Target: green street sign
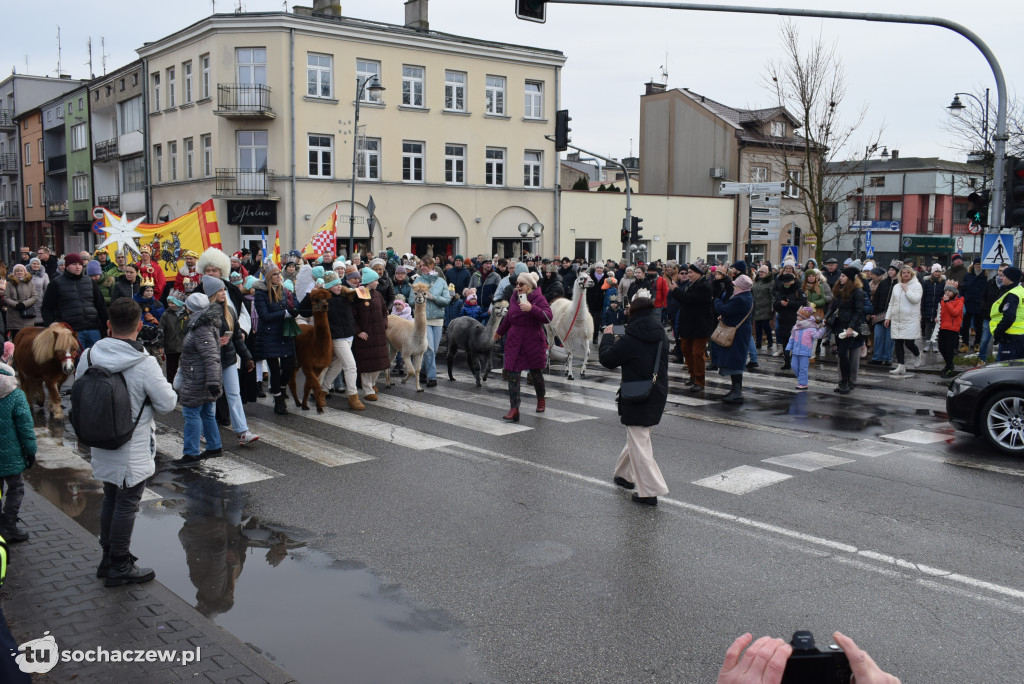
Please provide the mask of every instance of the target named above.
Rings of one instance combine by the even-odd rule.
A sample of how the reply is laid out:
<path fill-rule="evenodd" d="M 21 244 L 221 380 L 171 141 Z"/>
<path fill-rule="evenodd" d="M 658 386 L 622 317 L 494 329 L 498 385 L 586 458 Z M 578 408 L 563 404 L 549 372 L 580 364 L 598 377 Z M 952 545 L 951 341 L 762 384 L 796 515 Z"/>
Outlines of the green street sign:
<path fill-rule="evenodd" d="M 955 240 L 953 236 L 917 236 L 905 235 L 902 239 L 902 247 L 904 252 L 952 253 L 955 251 Z"/>

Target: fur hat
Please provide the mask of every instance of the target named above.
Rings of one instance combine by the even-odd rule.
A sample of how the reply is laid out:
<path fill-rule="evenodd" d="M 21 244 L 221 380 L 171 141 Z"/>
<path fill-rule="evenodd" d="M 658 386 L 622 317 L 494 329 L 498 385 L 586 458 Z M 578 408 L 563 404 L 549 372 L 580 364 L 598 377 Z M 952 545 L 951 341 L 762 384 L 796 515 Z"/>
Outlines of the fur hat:
<path fill-rule="evenodd" d="M 205 273 L 206 266 L 214 266 L 219 269 L 222 277 L 230 274 L 230 260 L 226 254 L 221 250 L 210 246 L 198 259 L 196 268 L 200 274 Z"/>

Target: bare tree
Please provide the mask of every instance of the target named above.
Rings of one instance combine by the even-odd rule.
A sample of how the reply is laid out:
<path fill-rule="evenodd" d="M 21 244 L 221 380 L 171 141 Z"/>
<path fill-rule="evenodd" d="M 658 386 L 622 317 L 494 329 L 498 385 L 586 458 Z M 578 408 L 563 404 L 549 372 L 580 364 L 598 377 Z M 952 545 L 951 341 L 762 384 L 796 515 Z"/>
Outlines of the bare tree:
<path fill-rule="evenodd" d="M 846 196 L 848 189 L 845 177 L 860 171 L 864 159 L 842 160 L 841 155 L 847 154 L 851 139 L 863 123 L 867 110 L 865 105 L 855 116 L 844 118 L 843 102 L 846 96 L 846 75 L 835 44 L 825 44 L 820 36 L 805 49 L 801 43 L 799 31 L 794 23 L 787 21 L 779 26 L 783 53 L 782 57 L 769 63 L 762 84 L 773 93 L 779 106 L 784 108 L 800 122 L 801 135 L 795 140 L 770 139 L 773 156 L 786 171 L 786 177 L 798 192 L 799 212 L 808 220 L 808 232 L 816 238 L 815 258 L 819 261 L 827 243 L 838 242 L 839 233 L 826 234 L 826 227 L 836 223 L 835 209 Z M 877 147 L 881 131 L 877 131 L 866 143 L 866 148 Z M 790 171 L 800 171 L 796 178 Z"/>
<path fill-rule="evenodd" d="M 942 128 L 951 135 L 952 141 L 946 148 L 966 155 L 973 161 L 988 150 L 987 164 L 991 167 L 991 155 L 994 148 L 993 138 L 995 134 L 997 109 L 995 92 L 990 95 L 990 110 L 986 129 L 984 104 L 987 95 L 984 88 L 977 88 L 971 93 L 975 98 L 965 96 L 961 101 L 963 108 L 958 116 L 945 116 Z M 1007 117 L 1007 135 L 1006 152 L 1007 156 L 1024 157 L 1024 102 L 1012 92 L 1008 98 Z"/>

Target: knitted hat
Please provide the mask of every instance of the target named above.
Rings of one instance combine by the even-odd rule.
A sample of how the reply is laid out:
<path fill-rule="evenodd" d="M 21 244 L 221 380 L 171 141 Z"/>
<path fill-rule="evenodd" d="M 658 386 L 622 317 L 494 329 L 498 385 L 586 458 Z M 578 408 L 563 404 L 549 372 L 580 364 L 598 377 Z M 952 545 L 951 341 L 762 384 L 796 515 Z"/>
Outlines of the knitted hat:
<path fill-rule="evenodd" d="M 463 256 L 457 254 L 456 256 L 455 254 L 454 260 L 464 260 Z"/>
<path fill-rule="evenodd" d="M 216 293 L 225 288 L 224 283 L 220 278 L 204 275 L 202 278 L 203 291 L 207 297 L 211 297 Z"/>
<path fill-rule="evenodd" d="M 209 299 L 204 293 L 194 293 L 188 297 L 186 301 L 186 306 L 188 310 L 194 312 L 201 311 L 209 307 L 210 304 Z"/>
<path fill-rule="evenodd" d="M 737 272 L 741 274 L 745 274 L 747 270 L 747 263 L 743 260 L 737 260 L 732 264 L 732 268 L 734 268 Z"/>
<path fill-rule="evenodd" d="M 469 291 L 465 296 L 466 303 L 475 302 L 477 301 L 477 296 L 475 291 Z"/>
<path fill-rule="evenodd" d="M 258 281 L 254 276 L 250 275 L 245 279 L 243 283 L 243 287 L 247 290 L 252 290 L 255 286 Z"/>
<path fill-rule="evenodd" d="M 290 292 L 294 293 L 294 282 L 288 279 L 284 279 L 282 286 Z"/>
<path fill-rule="evenodd" d="M 332 269 L 344 268 L 346 265 L 345 259 L 339 258 L 334 261 L 332 265 Z"/>
<path fill-rule="evenodd" d="M 849 280 L 853 280 L 859 275 L 861 271 L 857 268 L 851 265 L 852 266 L 847 266 L 842 269 L 841 273 L 845 275 Z"/>
<path fill-rule="evenodd" d="M 519 275 L 528 271 L 528 268 L 524 262 L 518 262 L 515 267 L 515 271 L 514 272 L 518 279 Z"/>
<path fill-rule="evenodd" d="M 858 259 L 856 259 L 852 261 L 849 265 L 855 268 L 859 271 L 863 271 L 863 266 L 862 262 Z"/>
<path fill-rule="evenodd" d="M 958 260 L 963 261 L 963 257 L 960 253 L 956 253 L 952 256 L 951 261 L 951 263 Z"/>
<path fill-rule="evenodd" d="M 798 311 L 798 317 L 802 319 L 807 319 L 814 315 L 814 308 L 809 306 L 801 307 Z"/>
<path fill-rule="evenodd" d="M 233 271 L 230 275 L 229 280 L 232 284 L 237 284 L 242 283 L 243 279 L 241 274 L 237 271 Z"/>
<path fill-rule="evenodd" d="M 31 257 L 29 264 L 32 265 L 36 265 L 41 266 L 42 262 L 41 261 L 38 257 L 33 257 L 32 259 Z"/>
<path fill-rule="evenodd" d="M 947 284 L 944 288 L 944 292 L 947 291 L 951 291 L 953 294 L 954 298 L 958 296 L 959 296 L 959 292 L 957 288 L 951 284 Z"/>
<path fill-rule="evenodd" d="M 379 265 L 380 266 L 386 266 L 386 260 L 379 258 L 375 258 L 370 261 L 369 267 L 372 269 Z"/>
<path fill-rule="evenodd" d="M 79 254 L 75 252 L 71 252 L 66 255 L 64 259 L 65 267 L 73 264 L 83 264 L 82 258 Z"/>
<path fill-rule="evenodd" d="M 405 274 L 407 273 L 407 269 L 403 266 L 402 265 L 398 265 L 395 269 L 395 274 Z"/>
<path fill-rule="evenodd" d="M 89 276 L 98 276 L 103 274 L 102 267 L 98 261 L 92 260 L 86 265 L 86 274 Z"/>
<path fill-rule="evenodd" d="M 316 266 L 312 268 L 312 275 L 314 279 L 319 278 L 323 278 L 325 274 L 325 270 L 323 266 Z"/>
<path fill-rule="evenodd" d="M 734 281 L 734 293 L 741 293 L 751 291 L 753 283 L 750 278 L 745 275 L 739 275 Z"/>
<path fill-rule="evenodd" d="M 518 276 L 515 282 L 528 284 L 535 289 L 539 280 L 539 276 L 535 273 L 527 271 L 518 274 Z M 525 264 L 521 264 L 525 267 Z M 517 269 L 518 271 L 518 264 Z"/>
<path fill-rule="evenodd" d="M 933 263 L 930 270 L 934 273 L 935 272 L 942 272 L 942 269 L 943 270 L 941 265 L 937 263 Z"/>
<path fill-rule="evenodd" d="M 324 274 L 322 278 L 323 282 L 323 286 L 326 290 L 333 286 L 341 284 L 340 278 L 338 276 L 334 271 L 329 271 Z"/>
<path fill-rule="evenodd" d="M 1022 278 L 1022 271 L 1018 268 L 1013 266 L 1009 266 L 1003 270 L 1003 280 L 1013 283 L 1019 283 Z"/>
<path fill-rule="evenodd" d="M 374 271 L 370 268 L 364 267 L 361 272 L 361 284 L 366 285 L 373 282 L 377 281 L 379 279 L 379 275 Z M 346 276 L 348 275 L 346 272 Z"/>
<path fill-rule="evenodd" d="M 185 302 L 176 296 L 170 295 L 167 299 L 168 303 L 173 305 L 176 307 L 181 308 L 185 307 Z"/>

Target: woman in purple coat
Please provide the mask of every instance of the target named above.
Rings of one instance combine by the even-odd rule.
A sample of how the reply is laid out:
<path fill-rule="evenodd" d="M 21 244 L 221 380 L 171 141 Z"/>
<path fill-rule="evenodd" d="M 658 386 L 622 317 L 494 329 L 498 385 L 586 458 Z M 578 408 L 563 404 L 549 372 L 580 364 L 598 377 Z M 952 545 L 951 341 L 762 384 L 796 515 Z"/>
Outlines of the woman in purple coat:
<path fill-rule="evenodd" d="M 504 369 L 508 376 L 511 410 L 502 418 L 515 422 L 519 422 L 520 390 L 521 371 L 526 370 L 530 373 L 537 396 L 537 413 L 545 411 L 545 388 L 542 370 L 546 365 L 547 341 L 543 326 L 551 320 L 552 314 L 549 304 L 537 286 L 539 276 L 535 273 L 527 272 L 519 275 L 516 281 L 515 290 L 516 295 L 510 303 L 508 313 L 501 322 L 494 336 L 495 341 L 507 334 L 504 355 Z"/>

